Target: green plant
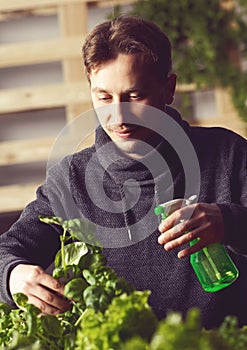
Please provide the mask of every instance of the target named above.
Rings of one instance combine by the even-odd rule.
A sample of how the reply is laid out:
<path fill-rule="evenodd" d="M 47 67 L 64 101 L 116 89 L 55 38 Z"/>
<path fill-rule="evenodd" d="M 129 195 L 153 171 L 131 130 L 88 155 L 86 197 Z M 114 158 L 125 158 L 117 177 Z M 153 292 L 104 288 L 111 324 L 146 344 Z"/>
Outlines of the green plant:
<path fill-rule="evenodd" d="M 114 270 L 106 266 L 106 262 L 101 247 L 82 242 L 67 243 L 72 239 L 82 239 L 96 243 L 95 236 L 95 227 L 86 221 L 78 219 L 64 221 L 60 218 L 40 216 L 41 220 L 48 224 L 61 226 L 63 230 L 61 237 L 61 248 L 56 257 L 54 273 L 58 278 L 66 278 L 65 295 L 72 301 L 72 310 L 55 316 L 41 314 L 41 310 L 28 302 L 28 298 L 20 293 L 13 295 L 18 308 L 14 309 L 4 303 L 0 303 L 0 350 L 7 350 L 166 350 L 245 350 L 247 346 L 247 326 L 240 328 L 236 318 L 228 315 L 218 329 L 206 330 L 201 327 L 200 312 L 197 308 L 189 310 L 185 319 L 177 312 L 171 311 L 164 319 L 159 322 L 148 303 L 149 291 L 137 291 L 125 280 L 117 275 Z"/>
<path fill-rule="evenodd" d="M 154 22 L 167 34 L 171 41 L 173 50 L 173 54 L 174 70 L 178 76 L 179 83 L 196 83 L 197 87 L 207 87 L 222 86 L 230 89 L 232 96 L 233 102 L 237 109 L 239 115 L 247 121 L 247 71 L 243 69 L 241 63 L 247 56 L 247 24 L 246 20 L 247 6 L 246 1 L 240 0 L 237 6 L 226 6 L 232 1 L 226 0 L 178 0 L 174 1 L 162 0 L 139 0 L 134 4 L 132 13 L 140 16 Z"/>
<path fill-rule="evenodd" d="M 71 300 L 71 310 L 56 316 L 42 315 L 40 310 L 33 305 L 28 303 L 28 298 L 22 293 L 15 294 L 14 299 L 18 309 L 11 309 L 6 303 L 0 303 L 0 349 L 9 349 L 65 350 L 71 350 L 76 348 L 77 332 L 83 322 L 83 334 L 90 333 L 91 326 L 90 315 L 94 315 L 94 321 L 98 326 L 100 318 L 104 320 L 109 319 L 108 324 L 109 332 L 116 338 L 114 331 L 110 325 L 111 321 L 119 316 L 122 308 L 122 318 L 127 320 L 125 330 L 119 325 L 118 343 L 135 334 L 143 335 L 143 323 L 147 318 L 148 326 L 151 320 L 154 327 L 150 327 L 146 333 L 150 335 L 154 330 L 157 320 L 147 301 L 149 291 L 138 292 L 124 279 L 116 274 L 114 270 L 107 266 L 105 257 L 102 253 L 102 249 L 95 240 L 95 226 L 87 221 L 79 219 L 68 220 L 64 221 L 58 217 L 47 217 L 39 216 L 41 221 L 48 224 L 61 226 L 63 232 L 60 236 L 61 248 L 55 256 L 53 278 L 61 279 L 65 283 L 64 296 Z M 108 339 L 107 331 L 103 330 L 102 337 Z M 131 323 L 137 327 L 128 328 Z M 90 345 L 94 342 L 92 337 Z M 113 340 L 109 339 L 109 344 Z"/>

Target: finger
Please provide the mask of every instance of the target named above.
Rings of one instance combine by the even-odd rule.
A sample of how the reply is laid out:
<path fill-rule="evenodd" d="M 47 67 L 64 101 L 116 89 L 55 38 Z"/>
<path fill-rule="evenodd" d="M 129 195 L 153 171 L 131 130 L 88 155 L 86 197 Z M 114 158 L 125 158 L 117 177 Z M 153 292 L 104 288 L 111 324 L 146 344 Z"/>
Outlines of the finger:
<path fill-rule="evenodd" d="M 165 244 L 164 245 L 164 249 L 167 251 L 169 251 L 182 245 L 188 243 L 197 238 L 198 238 L 201 231 L 201 229 L 196 229 L 194 230 L 189 232 L 177 238 L 172 240 Z"/>
<path fill-rule="evenodd" d="M 36 285 L 32 290 L 31 293 L 34 297 L 38 298 L 43 302 L 42 309 L 43 312 L 47 312 L 47 308 L 54 308 L 60 311 L 60 312 L 64 312 L 70 308 L 70 302 L 65 298 L 61 295 L 40 285 Z"/>
<path fill-rule="evenodd" d="M 34 305 L 40 309 L 42 314 L 44 314 L 57 315 L 57 314 L 65 312 L 67 310 L 62 310 L 44 302 L 45 301 L 41 299 L 36 296 L 31 294 L 31 295 L 28 296 L 28 301 L 29 303 Z"/>
<path fill-rule="evenodd" d="M 197 243 L 184 249 L 179 252 L 177 256 L 181 259 L 189 256 L 194 253 L 198 252 L 199 251 L 205 247 L 206 246 L 202 244 L 201 241 L 198 241 Z"/>
<path fill-rule="evenodd" d="M 175 211 L 171 214 L 164 220 L 161 222 L 158 228 L 161 233 L 162 233 L 168 230 L 182 222 L 186 222 L 190 220 L 192 217 L 194 213 L 195 207 L 195 205 L 189 205 L 191 206 L 184 207 Z"/>
<path fill-rule="evenodd" d="M 182 244 L 184 243 L 188 243 L 192 241 L 197 238 L 200 238 L 196 243 L 184 249 L 178 253 L 178 257 L 181 259 L 201 250 L 202 249 L 213 243 L 207 235 L 207 230 L 209 226 L 209 224 L 207 223 L 205 224 L 199 228 L 185 235 L 185 238 Z"/>
<path fill-rule="evenodd" d="M 36 281 L 36 283 L 41 285 L 47 288 L 63 295 L 64 289 L 64 285 L 59 281 L 55 279 L 44 271 L 43 269 L 37 266 L 37 267 L 33 269 L 32 274 L 33 275 L 28 277 L 31 278 L 32 281 Z"/>
<path fill-rule="evenodd" d="M 18 286 L 18 291 L 20 291 L 27 295 L 29 299 L 35 298 L 40 300 L 44 303 L 40 305 L 43 312 L 51 307 L 52 309 L 55 308 L 62 312 L 67 311 L 70 307 L 70 302 L 63 296 L 64 286 L 60 282 L 44 272 L 42 268 L 38 266 L 28 266 L 27 269 L 28 273 L 26 276 L 26 279 L 23 279 L 22 284 Z M 27 268 L 24 265 L 25 270 Z M 14 287 L 17 289 L 17 286 Z"/>
<path fill-rule="evenodd" d="M 70 308 L 70 302 L 62 295 L 54 291 L 49 289 L 38 283 L 30 283 L 26 282 L 28 283 L 23 284 L 22 291 L 24 294 L 28 296 L 29 303 L 31 303 L 31 300 L 35 299 L 36 300 L 40 300 L 39 301 L 38 305 L 37 302 L 35 305 L 40 308 L 43 313 L 46 313 L 51 307 L 51 310 L 55 309 L 59 311 L 60 312 L 64 312 Z"/>
<path fill-rule="evenodd" d="M 185 232 L 189 232 L 197 228 L 202 227 L 207 228 L 204 225 L 209 222 L 203 220 L 203 216 L 204 217 L 202 213 L 195 213 L 195 210 L 193 216 L 186 220 L 182 219 L 184 217 L 185 208 L 181 209 L 180 209 L 180 214 L 176 215 L 176 218 L 181 218 L 180 222 L 165 231 L 159 236 L 158 241 L 161 244 L 165 244 L 179 236 L 184 235 Z M 186 215 L 191 214 L 191 210 L 194 208 L 190 208 Z"/>
<path fill-rule="evenodd" d="M 163 233 L 172 228 L 175 226 L 175 222 L 178 222 L 179 220 L 178 218 L 180 217 L 178 213 L 175 212 L 169 216 L 164 220 L 162 220 L 158 228 L 161 233 Z"/>
<path fill-rule="evenodd" d="M 160 235 L 158 238 L 158 242 L 161 244 L 165 244 L 180 236 L 184 235 L 185 232 L 194 230 L 195 228 L 200 226 L 200 220 L 197 218 L 192 218 L 189 220 L 180 222 L 180 223 L 174 226 Z"/>
<path fill-rule="evenodd" d="M 167 243 L 165 243 L 164 248 L 168 251 L 177 247 L 183 244 L 189 243 L 197 238 L 200 238 L 200 243 L 202 247 L 204 247 L 213 242 L 211 242 L 211 235 L 207 235 L 208 229 L 210 225 L 209 223 L 206 223 L 202 225 L 189 231 L 187 229 L 182 235 L 177 238 L 175 238 Z M 185 227 L 187 227 L 186 224 Z"/>
<path fill-rule="evenodd" d="M 159 245 L 160 244 L 165 244 L 173 240 L 177 237 L 184 233 L 183 226 L 184 228 L 184 223 L 180 223 L 180 224 L 174 226 L 160 235 L 158 238 Z"/>
<path fill-rule="evenodd" d="M 169 251 L 182 245 L 190 242 L 198 238 L 200 238 L 199 242 L 195 244 L 193 244 L 193 248 L 188 250 L 188 248 L 183 251 L 178 255 L 180 259 L 181 258 L 187 256 L 194 252 L 199 250 L 207 246 L 207 245 L 211 243 L 206 239 L 205 238 L 205 232 L 207 232 L 208 224 L 205 224 L 201 226 L 184 234 L 177 238 L 172 240 L 165 244 L 164 245 L 164 250 Z"/>

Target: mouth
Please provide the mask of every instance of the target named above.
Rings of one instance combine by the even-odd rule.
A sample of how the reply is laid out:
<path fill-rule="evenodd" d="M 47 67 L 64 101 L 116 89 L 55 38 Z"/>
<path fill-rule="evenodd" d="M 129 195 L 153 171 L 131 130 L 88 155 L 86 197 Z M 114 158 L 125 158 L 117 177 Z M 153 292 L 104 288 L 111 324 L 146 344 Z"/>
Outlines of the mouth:
<path fill-rule="evenodd" d="M 125 139 L 130 138 L 134 138 L 134 136 L 137 130 L 137 129 L 136 125 L 135 127 L 131 127 L 115 128 L 111 128 L 111 132 L 116 133 L 114 134 L 120 138 Z"/>

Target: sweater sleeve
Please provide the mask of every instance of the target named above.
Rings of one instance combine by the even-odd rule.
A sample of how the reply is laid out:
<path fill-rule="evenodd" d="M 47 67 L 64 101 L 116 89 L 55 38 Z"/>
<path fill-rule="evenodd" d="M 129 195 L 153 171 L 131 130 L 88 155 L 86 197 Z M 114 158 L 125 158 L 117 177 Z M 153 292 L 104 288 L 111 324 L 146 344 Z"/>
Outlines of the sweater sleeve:
<path fill-rule="evenodd" d="M 225 238 L 223 243 L 230 247 L 234 251 L 239 254 L 247 256 L 247 207 L 242 206 L 234 204 L 218 204 L 221 210 L 223 216 L 225 228 Z"/>
<path fill-rule="evenodd" d="M 60 226 L 56 225 L 49 225 L 44 223 L 39 220 L 39 215 L 48 216 L 59 216 L 65 219 L 78 216 L 79 214 L 76 210 L 70 190 L 70 180 L 69 176 L 70 166 L 70 158 L 65 158 L 49 170 L 44 184 L 37 189 L 36 200 L 28 204 L 17 221 L 13 224 L 9 230 L 0 236 L 0 300 L 14 306 L 9 290 L 8 285 L 9 276 L 12 269 L 17 265 L 21 263 L 26 264 L 38 265 L 45 269 L 52 263 L 57 252 L 60 248 L 60 241 L 59 236 L 61 233 Z"/>
<path fill-rule="evenodd" d="M 14 304 L 8 288 L 8 281 L 11 270 L 18 264 L 29 264 L 38 265 L 46 269 L 53 260 L 55 255 L 59 248 L 59 232 L 53 227 L 44 223 L 39 220 L 39 215 L 52 216 L 53 214 L 50 207 L 48 198 L 45 193 L 46 191 L 46 186 L 44 185 L 37 190 L 37 196 L 36 200 L 32 202 L 25 208 L 17 222 L 13 224 L 9 230 L 0 236 L 0 267 L 1 271 L 0 278 L 0 300 L 14 306 Z"/>
<path fill-rule="evenodd" d="M 225 236 L 224 243 L 239 254 L 247 255 L 247 141 L 241 137 L 237 137 L 237 141 L 232 145 L 230 161 L 231 167 L 231 199 L 232 197 L 231 203 L 224 203 L 218 204 L 221 210 L 223 216 L 225 228 Z"/>

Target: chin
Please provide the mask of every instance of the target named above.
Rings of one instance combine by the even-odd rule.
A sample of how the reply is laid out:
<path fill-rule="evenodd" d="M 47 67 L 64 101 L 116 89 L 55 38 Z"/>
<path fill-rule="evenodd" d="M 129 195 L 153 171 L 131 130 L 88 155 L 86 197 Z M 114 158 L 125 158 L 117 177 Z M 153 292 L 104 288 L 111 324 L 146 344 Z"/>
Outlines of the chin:
<path fill-rule="evenodd" d="M 129 156 L 134 158 L 142 156 L 145 154 L 146 154 L 145 147 L 143 146 L 143 142 L 140 142 L 136 140 L 116 140 L 118 141 L 114 141 L 115 145 L 123 152 Z"/>

